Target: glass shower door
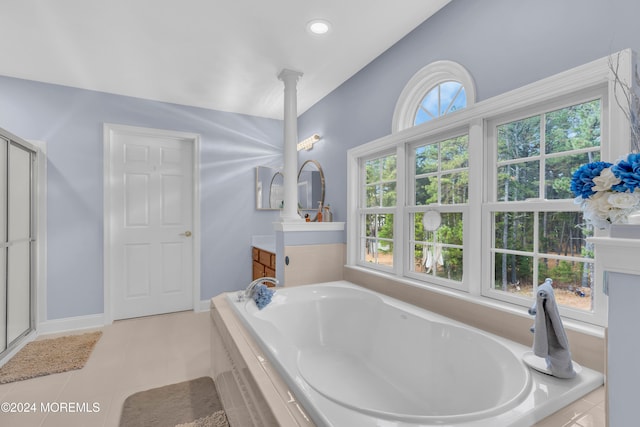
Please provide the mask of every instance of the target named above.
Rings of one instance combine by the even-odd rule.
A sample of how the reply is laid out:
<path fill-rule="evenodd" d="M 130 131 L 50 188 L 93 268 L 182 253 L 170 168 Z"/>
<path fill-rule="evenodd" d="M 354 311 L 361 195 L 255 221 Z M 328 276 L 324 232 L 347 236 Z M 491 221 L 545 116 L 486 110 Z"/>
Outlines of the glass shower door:
<path fill-rule="evenodd" d="M 7 182 L 8 172 L 7 167 L 8 141 L 0 136 L 0 354 L 7 348 L 7 336 L 6 332 L 7 326 L 6 309 L 7 305 L 6 301 L 7 287 L 7 270 L 6 266 L 7 262 L 8 235 L 7 230 Z"/>
<path fill-rule="evenodd" d="M 0 136 L 0 338 L 0 354 L 33 329 L 33 299 L 34 295 L 32 275 L 33 246 L 35 241 L 33 237 L 33 201 L 34 191 L 33 166 L 36 153 L 26 146 Z"/>

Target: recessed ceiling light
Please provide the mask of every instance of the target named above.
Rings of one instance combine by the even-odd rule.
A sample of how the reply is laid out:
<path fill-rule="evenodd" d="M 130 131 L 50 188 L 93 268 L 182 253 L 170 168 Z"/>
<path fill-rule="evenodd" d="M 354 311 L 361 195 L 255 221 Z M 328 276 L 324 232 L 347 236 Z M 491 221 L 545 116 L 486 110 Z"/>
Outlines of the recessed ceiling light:
<path fill-rule="evenodd" d="M 331 24 L 327 21 L 322 19 L 316 19 L 307 23 L 307 28 L 310 32 L 314 34 L 321 35 L 325 34 L 329 32 L 331 28 Z"/>

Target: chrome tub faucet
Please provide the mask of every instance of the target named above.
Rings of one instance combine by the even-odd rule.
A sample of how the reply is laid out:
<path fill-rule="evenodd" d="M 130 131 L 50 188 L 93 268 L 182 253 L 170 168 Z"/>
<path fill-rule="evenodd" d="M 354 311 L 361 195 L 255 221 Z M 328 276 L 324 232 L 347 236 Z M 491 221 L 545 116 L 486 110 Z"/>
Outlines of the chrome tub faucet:
<path fill-rule="evenodd" d="M 247 287 L 244 291 L 238 291 L 237 298 L 238 302 L 242 302 L 246 299 L 252 298 L 255 292 L 255 288 L 260 284 L 264 282 L 272 283 L 272 284 L 278 286 L 279 282 L 276 278 L 272 277 L 262 277 L 252 281 Z"/>

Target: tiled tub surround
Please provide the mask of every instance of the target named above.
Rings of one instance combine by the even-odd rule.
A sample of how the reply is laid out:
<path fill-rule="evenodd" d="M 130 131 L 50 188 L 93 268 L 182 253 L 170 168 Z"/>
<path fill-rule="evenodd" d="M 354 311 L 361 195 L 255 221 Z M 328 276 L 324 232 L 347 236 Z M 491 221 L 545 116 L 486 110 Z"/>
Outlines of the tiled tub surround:
<path fill-rule="evenodd" d="M 275 370 L 272 364 L 264 356 L 261 350 L 235 314 L 225 293 L 211 299 L 210 317 L 213 323 L 211 330 L 211 375 L 215 381 L 222 402 L 231 425 L 247 427 L 300 426 L 314 426 L 310 420 Z M 237 292 L 228 294 L 235 296 Z"/>
<path fill-rule="evenodd" d="M 335 282 L 329 284 L 280 289 L 269 306 L 260 312 L 252 303 L 235 303 L 233 294 L 220 295 L 212 301 L 214 328 L 214 364 L 224 346 L 226 366 L 214 365 L 214 378 L 230 377 L 232 371 L 240 386 L 233 396 L 242 396 L 247 410 L 275 417 L 280 426 L 311 425 L 325 426 L 361 425 L 417 426 L 441 424 L 465 426 L 529 426 L 601 385 L 603 376 L 586 368 L 575 380 L 561 380 L 531 371 L 520 362 L 520 356 L 530 348 L 478 331 L 396 300 L 388 298 L 346 282 Z M 432 347 L 442 348 L 445 343 L 455 349 L 451 354 L 427 354 L 429 345 L 419 348 L 425 340 L 413 340 L 413 336 L 431 330 Z M 398 391 L 390 389 L 394 384 L 412 395 L 423 393 L 413 405 L 408 395 L 398 399 Z M 414 378 L 423 371 L 434 386 L 427 390 Z M 380 384 L 372 384 L 379 371 L 395 371 L 391 382 L 378 377 Z M 424 370 L 425 361 L 434 357 L 434 371 Z M 361 375 L 357 381 L 349 382 L 349 377 Z M 434 408 L 429 410 L 428 399 L 434 402 Z M 455 382 L 459 385 L 459 389 L 449 386 Z M 365 381 L 360 389 L 356 384 Z"/>
<path fill-rule="evenodd" d="M 343 267 L 345 263 L 345 245 L 340 243 L 328 244 L 288 246 L 284 247 L 284 254 L 289 260 L 289 264 L 285 266 L 284 286 L 293 286 L 331 281 L 342 280 L 342 275 Z"/>

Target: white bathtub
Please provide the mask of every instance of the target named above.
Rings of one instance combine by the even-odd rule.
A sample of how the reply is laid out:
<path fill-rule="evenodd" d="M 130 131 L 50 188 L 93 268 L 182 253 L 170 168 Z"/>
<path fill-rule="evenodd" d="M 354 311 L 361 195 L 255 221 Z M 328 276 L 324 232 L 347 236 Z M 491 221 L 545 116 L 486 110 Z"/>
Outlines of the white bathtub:
<path fill-rule="evenodd" d="M 235 293 L 227 294 L 228 300 L 253 338 L 317 426 L 419 426 L 438 425 L 461 426 L 529 426 L 603 384 L 603 375 L 585 368 L 575 379 L 565 381 L 530 370 L 522 363 L 521 356 L 531 349 L 346 282 L 340 282 L 277 289 L 270 305 L 259 311 L 253 301 L 237 302 Z"/>

